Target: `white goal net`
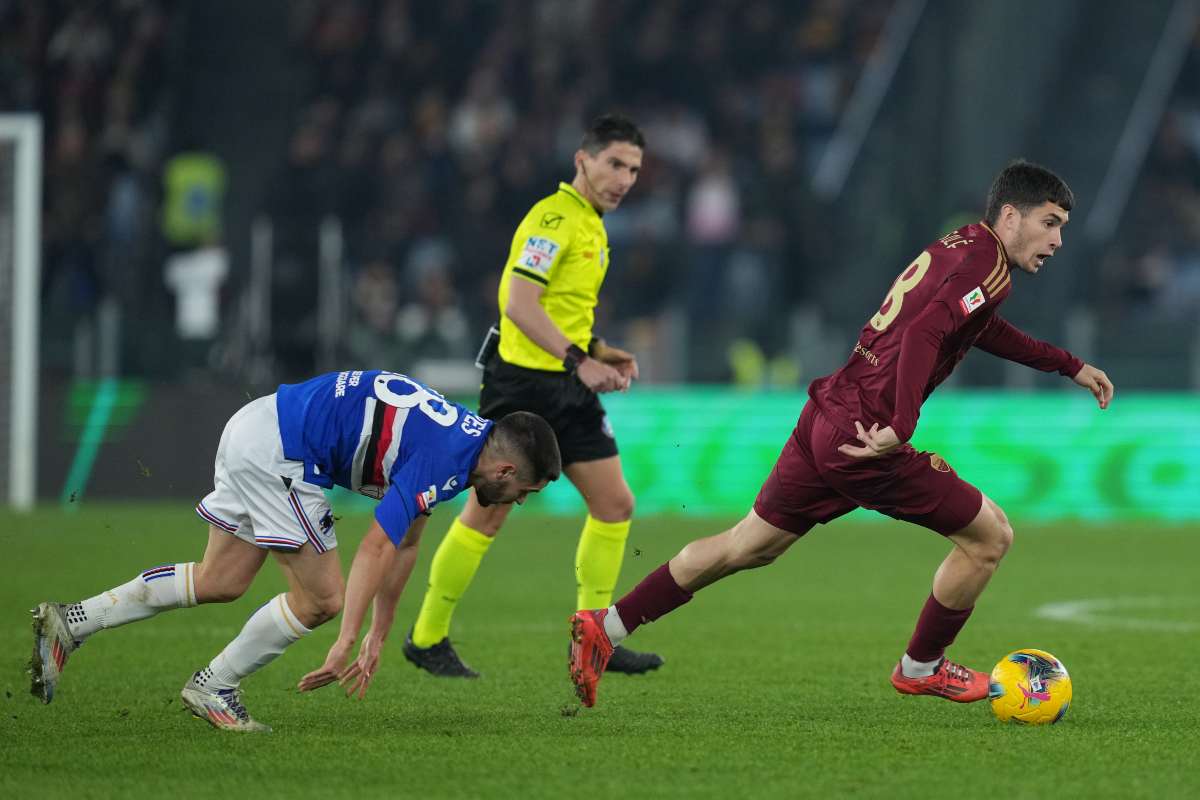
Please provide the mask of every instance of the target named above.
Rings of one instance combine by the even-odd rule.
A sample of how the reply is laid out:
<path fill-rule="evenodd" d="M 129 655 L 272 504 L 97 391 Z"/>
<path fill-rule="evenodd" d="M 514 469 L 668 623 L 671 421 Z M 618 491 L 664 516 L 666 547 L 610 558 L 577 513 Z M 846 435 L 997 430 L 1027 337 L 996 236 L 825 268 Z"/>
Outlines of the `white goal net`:
<path fill-rule="evenodd" d="M 36 497 L 36 446 L 38 379 L 38 337 L 40 298 L 41 120 L 35 115 L 0 114 L 0 503 L 23 510 L 31 509 Z"/>

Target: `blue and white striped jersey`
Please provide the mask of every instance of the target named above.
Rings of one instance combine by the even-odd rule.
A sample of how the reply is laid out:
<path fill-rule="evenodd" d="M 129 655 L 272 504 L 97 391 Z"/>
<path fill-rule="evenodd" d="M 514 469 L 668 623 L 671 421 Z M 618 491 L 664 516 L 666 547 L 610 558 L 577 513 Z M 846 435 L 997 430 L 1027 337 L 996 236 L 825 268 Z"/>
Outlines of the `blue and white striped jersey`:
<path fill-rule="evenodd" d="M 305 463 L 304 481 L 327 488 L 337 485 L 381 500 L 374 516 L 394 543 L 399 544 L 415 517 L 463 490 L 493 423 L 448 400 L 434 390 L 405 375 L 380 370 L 332 372 L 298 384 L 282 384 L 277 391 L 277 406 L 284 457 Z"/>

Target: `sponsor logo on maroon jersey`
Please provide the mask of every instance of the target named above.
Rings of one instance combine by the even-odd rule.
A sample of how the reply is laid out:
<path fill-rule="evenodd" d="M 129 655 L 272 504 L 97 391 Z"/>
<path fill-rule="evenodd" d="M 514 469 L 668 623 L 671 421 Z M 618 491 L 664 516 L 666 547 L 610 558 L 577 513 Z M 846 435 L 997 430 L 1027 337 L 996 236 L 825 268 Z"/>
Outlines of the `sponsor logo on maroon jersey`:
<path fill-rule="evenodd" d="M 949 473 L 951 469 L 948 463 L 943 458 L 936 454 L 931 454 L 930 460 L 931 467 L 938 472 Z"/>
<path fill-rule="evenodd" d="M 878 366 L 879 360 L 877 356 L 859 342 L 854 346 L 854 352 L 861 356 L 874 366 Z"/>

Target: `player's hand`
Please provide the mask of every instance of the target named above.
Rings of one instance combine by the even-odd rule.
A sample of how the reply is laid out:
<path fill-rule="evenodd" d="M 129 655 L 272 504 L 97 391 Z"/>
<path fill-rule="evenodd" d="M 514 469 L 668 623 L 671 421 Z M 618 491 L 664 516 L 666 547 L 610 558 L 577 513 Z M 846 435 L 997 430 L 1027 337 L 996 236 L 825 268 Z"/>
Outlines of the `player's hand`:
<path fill-rule="evenodd" d="M 324 664 L 319 668 L 305 675 L 298 684 L 297 688 L 301 691 L 311 691 L 337 681 L 342 672 L 346 670 L 346 662 L 352 648 L 352 643 L 338 639 L 329 650 Z"/>
<path fill-rule="evenodd" d="M 639 379 L 639 371 L 635 356 L 631 353 L 602 342 L 597 342 L 594 349 L 593 357 L 615 368 L 628 381 Z"/>
<path fill-rule="evenodd" d="M 870 429 L 865 429 L 860 421 L 855 421 L 858 439 L 865 444 L 861 447 L 845 444 L 839 446 L 839 452 L 850 457 L 863 459 L 879 457 L 885 455 L 902 444 L 890 425 L 880 429 L 878 423 L 874 423 Z"/>
<path fill-rule="evenodd" d="M 339 674 L 339 683 L 344 688 L 347 698 L 356 694 L 360 700 L 364 697 L 369 684 L 377 669 L 381 654 L 382 642 L 375 636 L 369 633 L 364 639 L 360 647 L 358 657 Z"/>
<path fill-rule="evenodd" d="M 580 362 L 576 368 L 576 374 L 579 379 L 588 388 L 597 393 L 603 393 L 627 389 L 630 381 L 621 375 L 615 368 L 594 358 L 589 357 Z"/>
<path fill-rule="evenodd" d="M 1077 384 L 1091 391 L 1097 400 L 1101 409 L 1106 409 L 1110 404 L 1114 394 L 1114 387 L 1104 371 L 1085 363 L 1081 370 L 1074 376 L 1073 381 Z"/>

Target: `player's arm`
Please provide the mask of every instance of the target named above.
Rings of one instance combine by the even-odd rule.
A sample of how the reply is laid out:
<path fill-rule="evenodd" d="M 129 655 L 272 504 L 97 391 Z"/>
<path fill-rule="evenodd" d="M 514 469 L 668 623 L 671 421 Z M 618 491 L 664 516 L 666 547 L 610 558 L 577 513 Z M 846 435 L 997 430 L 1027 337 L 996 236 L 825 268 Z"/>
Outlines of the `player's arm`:
<path fill-rule="evenodd" d="M 398 552 L 418 513 L 411 499 L 414 493 L 406 488 L 411 481 L 394 474 L 391 485 L 375 511 L 375 518 L 356 551 L 347 584 L 339 635 L 330 649 L 322 666 L 307 675 L 300 681 L 299 688 L 303 691 L 315 689 L 337 680 L 347 684 L 348 694 L 356 689 L 363 693 L 378 661 L 379 641 L 372 637 L 365 640 L 354 663 L 346 667 L 346 662 L 357 640 L 368 608 L 390 581 L 393 591 L 402 590 L 412 564 L 396 566 L 397 558 L 403 561 L 415 558 L 415 541 L 413 553 L 400 556 Z M 397 578 L 401 570 L 405 570 L 402 582 Z"/>
<path fill-rule="evenodd" d="M 864 446 L 841 445 L 839 451 L 852 457 L 869 458 L 884 455 L 911 438 L 918 423 L 921 405 L 925 398 L 925 390 L 936 364 L 941 345 L 946 336 L 958 329 L 972 313 L 993 301 L 985 295 L 983 302 L 967 306 L 965 296 L 979 291 L 985 275 L 990 274 L 997 268 L 995 252 L 981 251 L 978 255 L 960 264 L 938 289 L 934 297 L 903 330 L 896 366 L 896 393 L 893 405 L 893 417 L 881 428 L 878 421 L 867 430 L 858 422 L 858 438 Z"/>
<path fill-rule="evenodd" d="M 566 337 L 545 311 L 540 301 L 546 286 L 533 280 L 523 277 L 522 273 L 514 272 L 510 285 L 508 301 L 504 313 L 531 340 L 559 360 L 565 360 L 573 343 Z M 580 380 L 593 391 L 601 393 L 628 388 L 629 379 L 612 366 L 585 355 L 577 362 L 576 373 Z"/>
<path fill-rule="evenodd" d="M 1103 371 L 1084 362 L 1066 350 L 1029 336 L 1007 321 L 997 315 L 991 321 L 974 345 L 993 355 L 1045 372 L 1055 371 L 1092 392 L 1101 408 L 1107 408 L 1112 398 L 1114 390 L 1112 383 Z"/>
<path fill-rule="evenodd" d="M 906 328 L 902 337 L 897 367 L 896 394 L 893 417 L 890 424 L 899 442 L 907 442 L 915 431 L 925 390 L 936 363 L 941 344 L 947 334 L 954 330 L 956 322 L 950 309 L 943 303 L 934 301 Z"/>
<path fill-rule="evenodd" d="M 373 601 L 371 626 L 360 644 L 358 655 L 338 676 L 339 683 L 345 688 L 347 696 L 357 695 L 359 699 L 363 698 L 378 667 L 382 652 L 393 623 L 397 604 L 408 581 L 417 557 L 419 540 L 428 518 L 420 515 L 410 526 L 404 537 L 396 548 L 390 569 L 385 571 Z"/>
<path fill-rule="evenodd" d="M 866 429 L 861 421 L 854 421 L 861 446 L 842 444 L 838 450 L 848 456 L 859 458 L 872 458 L 884 455 L 910 439 L 917 424 L 925 387 L 934 368 L 942 340 L 954 327 L 953 315 L 945 305 L 934 301 L 909 323 L 902 335 L 897 364 L 896 389 L 893 417 L 884 428 L 876 422 Z"/>
<path fill-rule="evenodd" d="M 301 691 L 313 690 L 340 679 L 347 668 L 346 662 L 357 640 L 367 609 L 377 594 L 395 558 L 396 548 L 377 520 L 373 521 L 356 552 L 347 584 L 339 635 L 330 649 L 322 666 L 302 678 L 298 686 Z"/>
<path fill-rule="evenodd" d="M 380 646 L 385 643 L 393 623 L 397 604 L 404 590 L 416 561 L 420 539 L 428 517 L 421 515 L 413 523 L 396 549 L 390 570 L 384 574 L 381 584 L 375 596 L 372 611 L 372 620 L 368 635 L 378 641 Z"/>
<path fill-rule="evenodd" d="M 514 273 L 510 286 L 508 301 L 504 313 L 520 330 L 540 347 L 558 359 L 563 361 L 572 342 L 566 337 L 546 312 L 540 301 L 545 291 L 545 286 L 530 279 L 522 277 L 522 273 Z"/>
<path fill-rule="evenodd" d="M 991 307 L 998 301 L 988 289 L 989 281 L 1005 267 L 1001 254 L 994 248 L 979 248 L 966 256 L 946 277 L 931 300 L 904 332 L 898 362 L 894 415 L 890 424 L 900 442 L 908 441 L 915 431 L 928 382 L 936 363 L 942 341 L 967 323 L 973 315 Z"/>
<path fill-rule="evenodd" d="M 1084 362 L 1063 349 L 1031 337 L 997 314 L 989 323 L 976 341 L 974 346 L 998 357 L 1042 371 L 1056 371 L 1066 377 L 1072 377 L 1080 371 Z"/>
<path fill-rule="evenodd" d="M 369 606 L 375 599 L 392 569 L 397 556 L 397 548 L 377 520 L 372 523 L 357 551 L 348 578 L 341 626 L 338 639 L 351 646 L 356 642 Z"/>

